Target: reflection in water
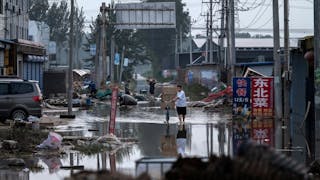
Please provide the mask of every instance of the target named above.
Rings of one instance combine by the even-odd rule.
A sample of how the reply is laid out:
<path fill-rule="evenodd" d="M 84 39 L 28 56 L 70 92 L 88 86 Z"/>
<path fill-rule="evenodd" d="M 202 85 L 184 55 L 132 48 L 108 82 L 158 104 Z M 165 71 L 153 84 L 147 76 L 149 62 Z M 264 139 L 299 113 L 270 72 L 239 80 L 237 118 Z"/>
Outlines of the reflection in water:
<path fill-rule="evenodd" d="M 184 157 L 186 156 L 185 149 L 186 149 L 187 139 L 187 132 L 185 128 L 185 124 L 183 123 L 182 125 L 180 122 L 179 127 L 179 129 L 177 133 L 176 139 L 177 147 L 177 152 L 179 156 Z"/>
<path fill-rule="evenodd" d="M 139 143 L 131 146 L 125 147 L 115 152 L 104 152 L 93 155 L 84 155 L 73 151 L 73 158 L 70 153 L 69 156 L 62 157 L 61 161 L 63 166 L 68 166 L 72 164 L 83 165 L 85 169 L 96 170 L 104 169 L 117 171 L 133 175 L 135 171 L 135 162 L 143 157 L 172 157 L 176 158 L 179 153 L 183 156 L 191 156 L 206 157 L 211 154 L 224 154 L 228 146 L 228 154 L 230 151 L 230 132 L 226 130 L 226 123 L 217 124 L 223 117 L 216 114 L 208 114 L 201 111 L 201 109 L 190 109 L 190 113 L 188 118 L 186 124 L 177 124 L 178 120 L 174 112 L 170 119 L 170 125 L 164 124 L 164 112 L 159 108 L 141 107 L 137 107 L 127 112 L 119 112 L 117 118 L 116 129 L 115 133 L 117 137 L 126 138 L 137 138 Z M 67 127 L 59 127 L 58 130 L 66 130 L 60 134 L 72 136 L 102 136 L 108 128 L 108 123 L 109 115 L 108 106 L 101 105 L 97 107 L 90 112 L 81 112 L 74 121 L 70 123 Z M 47 169 L 40 173 L 31 173 L 31 179 L 39 180 L 44 179 L 48 180 L 53 179 L 63 179 L 60 177 L 65 177 L 70 176 L 70 171 L 60 170 L 55 173 L 51 174 L 49 164 Z M 40 164 L 46 164 L 43 160 Z M 56 178 L 58 173 L 60 178 Z"/>
<path fill-rule="evenodd" d="M 59 170 L 62 165 L 60 158 L 55 156 L 51 156 L 53 157 L 42 157 L 40 158 L 42 162 L 44 162 L 47 166 L 49 170 L 49 172 L 50 174 L 55 173 Z"/>
<path fill-rule="evenodd" d="M 225 145 L 226 140 L 225 139 L 225 132 L 226 126 L 225 128 L 225 123 L 221 122 L 220 121 L 217 125 L 218 133 L 219 149 L 219 155 L 224 155 L 225 153 L 224 147 Z"/>
<path fill-rule="evenodd" d="M 0 170 L 0 179 L 3 180 L 27 180 L 31 179 L 29 177 L 29 171 L 27 170 L 18 171 L 16 170 Z"/>
<path fill-rule="evenodd" d="M 160 147 L 161 155 L 164 156 L 169 157 L 176 156 L 176 145 L 175 136 L 174 134 L 170 134 L 170 126 L 168 123 L 166 126 L 166 134 L 161 136 L 160 141 Z"/>

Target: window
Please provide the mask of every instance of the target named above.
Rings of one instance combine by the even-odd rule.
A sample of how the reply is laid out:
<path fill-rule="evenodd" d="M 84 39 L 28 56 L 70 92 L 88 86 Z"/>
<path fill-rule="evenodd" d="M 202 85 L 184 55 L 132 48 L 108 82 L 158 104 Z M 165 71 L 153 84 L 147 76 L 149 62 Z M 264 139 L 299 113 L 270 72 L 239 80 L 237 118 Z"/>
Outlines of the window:
<path fill-rule="evenodd" d="M 11 83 L 11 94 L 22 94 L 31 93 L 33 92 L 33 88 L 32 84 L 28 83 Z"/>
<path fill-rule="evenodd" d="M 19 28 L 17 24 L 16 27 L 16 39 L 19 39 Z"/>
<path fill-rule="evenodd" d="M 3 0 L 0 0 L 0 14 L 3 14 L 3 10 L 4 12 L 3 7 Z"/>
<path fill-rule="evenodd" d="M 7 83 L 0 83 L 0 95 L 8 95 L 9 93 L 9 84 Z"/>

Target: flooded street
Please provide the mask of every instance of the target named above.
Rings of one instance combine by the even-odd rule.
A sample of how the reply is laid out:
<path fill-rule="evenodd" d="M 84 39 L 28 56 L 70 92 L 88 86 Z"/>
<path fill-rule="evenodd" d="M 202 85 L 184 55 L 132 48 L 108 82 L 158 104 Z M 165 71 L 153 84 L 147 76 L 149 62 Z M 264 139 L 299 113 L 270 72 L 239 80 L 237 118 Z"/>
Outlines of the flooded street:
<path fill-rule="evenodd" d="M 139 106 L 118 110 L 116 125 L 116 133 L 117 137 L 126 138 L 136 138 L 138 143 L 126 146 L 114 152 L 105 152 L 97 154 L 87 155 L 82 154 L 76 151 L 71 151 L 60 157 L 53 157 L 39 158 L 37 162 L 44 169 L 38 172 L 21 172 L 28 176 L 33 180 L 40 180 L 45 179 L 47 180 L 62 179 L 77 171 L 77 170 L 64 169 L 63 167 L 74 166 L 84 166 L 84 170 L 92 170 L 111 169 L 116 168 L 117 171 L 134 176 L 147 169 L 143 166 L 136 167 L 136 161 L 144 157 L 153 157 L 151 158 L 164 157 L 170 159 L 177 157 L 177 150 L 176 139 L 179 128 L 181 129 L 183 125 L 179 124 L 175 111 L 171 111 L 170 122 L 169 126 L 164 122 L 165 118 L 165 112 L 158 107 L 146 107 L 144 104 Z M 186 137 L 185 156 L 190 156 L 207 157 L 211 153 L 219 155 L 223 152 L 228 154 L 228 132 L 224 123 L 220 130 L 220 135 L 217 127 L 217 122 L 226 122 L 228 116 L 221 115 L 214 113 L 206 113 L 199 109 L 195 109 L 188 108 L 188 114 L 184 127 L 186 131 Z M 108 125 L 109 113 L 108 105 L 101 104 L 89 110 L 81 111 L 77 112 L 76 119 L 70 121 L 68 125 L 58 126 L 55 131 L 65 136 L 83 136 L 87 137 L 98 136 L 102 136 Z M 159 170 L 152 172 L 152 167 L 149 171 L 155 179 L 162 177 Z M 161 171 L 170 168 L 170 164 L 166 164 Z"/>

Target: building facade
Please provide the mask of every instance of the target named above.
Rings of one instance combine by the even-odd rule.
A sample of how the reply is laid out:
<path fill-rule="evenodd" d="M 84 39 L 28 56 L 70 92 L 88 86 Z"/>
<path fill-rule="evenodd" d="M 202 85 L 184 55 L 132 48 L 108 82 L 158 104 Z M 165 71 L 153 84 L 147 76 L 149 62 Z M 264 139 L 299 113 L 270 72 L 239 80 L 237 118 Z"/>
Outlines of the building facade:
<path fill-rule="evenodd" d="M 29 0 L 0 0 L 0 38 L 5 39 L 28 39 L 28 26 L 29 18 L 28 14 Z"/>

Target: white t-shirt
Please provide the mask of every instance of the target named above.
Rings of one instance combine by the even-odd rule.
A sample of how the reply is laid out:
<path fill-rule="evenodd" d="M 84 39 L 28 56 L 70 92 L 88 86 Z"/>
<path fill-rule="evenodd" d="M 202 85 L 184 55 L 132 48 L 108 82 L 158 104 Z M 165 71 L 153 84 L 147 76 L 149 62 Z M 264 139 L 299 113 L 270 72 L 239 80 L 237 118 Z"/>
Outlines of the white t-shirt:
<path fill-rule="evenodd" d="M 186 98 L 185 94 L 183 90 L 179 91 L 181 92 L 177 92 L 177 95 L 178 99 L 176 101 L 176 106 L 179 107 L 186 107 L 187 105 Z"/>

